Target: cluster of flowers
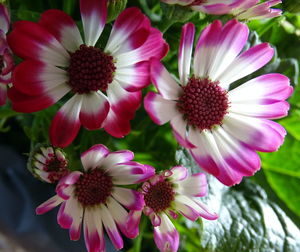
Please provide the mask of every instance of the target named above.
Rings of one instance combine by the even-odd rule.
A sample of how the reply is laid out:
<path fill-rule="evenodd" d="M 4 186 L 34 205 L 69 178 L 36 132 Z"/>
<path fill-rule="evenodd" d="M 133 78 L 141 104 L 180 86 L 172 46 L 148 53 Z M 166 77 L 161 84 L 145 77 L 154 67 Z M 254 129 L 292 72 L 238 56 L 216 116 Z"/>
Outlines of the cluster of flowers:
<path fill-rule="evenodd" d="M 73 142 L 82 124 L 88 131 L 102 128 L 113 137 L 122 137 L 130 133 L 130 122 L 141 103 L 141 90 L 152 82 L 159 93 L 149 92 L 144 99 L 144 106 L 152 120 L 159 125 L 170 122 L 174 136 L 180 145 L 187 148 L 199 166 L 226 185 L 231 186 L 240 182 L 244 176 L 252 176 L 260 167 L 260 159 L 256 151 L 271 152 L 277 150 L 283 142 L 286 133 L 283 127 L 270 120 L 286 116 L 290 105 L 285 101 L 293 91 L 288 78 L 278 73 L 267 74 L 254 78 L 231 90 L 230 85 L 267 64 L 273 57 L 273 50 L 266 42 L 242 51 L 248 39 L 248 26 L 234 19 L 223 25 L 218 19 L 204 29 L 198 40 L 192 58 L 195 33 L 195 26 L 189 22 L 182 27 L 178 61 L 179 81 L 170 74 L 160 61 L 168 51 L 168 46 L 159 30 L 152 27 L 148 18 L 138 8 L 127 8 L 116 18 L 104 50 L 95 46 L 106 24 L 107 0 L 80 0 L 80 6 L 84 35 L 82 39 L 80 32 L 72 18 L 60 10 L 49 10 L 43 13 L 38 22 L 17 21 L 6 39 L 5 35 L 9 27 L 9 16 L 4 5 L 0 9 L 2 69 L 0 83 L 10 83 L 12 74 L 12 84 L 7 91 L 14 110 L 29 113 L 45 109 L 62 99 L 67 101 L 55 115 L 50 127 L 50 140 L 52 145 L 39 148 L 30 158 L 33 173 L 45 182 L 56 183 L 56 195 L 38 207 L 37 213 L 42 214 L 59 205 L 58 222 L 62 228 L 69 228 L 71 240 L 79 240 L 82 226 L 88 252 L 105 251 L 103 227 L 117 250 L 124 246 L 119 230 L 129 239 L 138 236 L 138 227 L 142 212 L 149 217 L 154 227 L 154 240 L 160 251 L 177 251 L 179 244 L 179 235 L 169 218 L 177 219 L 179 213 L 193 221 L 201 216 L 212 221 L 217 218 L 198 198 L 207 195 L 206 175 L 202 173 L 189 175 L 185 167 L 177 166 L 156 175 L 153 167 L 133 161 L 133 152 L 126 150 L 111 152 L 102 144 L 95 145 L 80 155 L 83 169 L 69 170 L 68 162 L 62 149 Z M 281 1 L 270 1 L 259 4 L 257 0 L 212 0 L 205 1 L 183 0 L 163 0 L 167 3 L 188 5 L 193 9 L 212 14 L 231 14 L 240 19 L 260 18 L 278 16 L 282 12 L 269 8 Z M 13 53 L 24 60 L 14 68 L 10 48 Z M 136 191 L 125 186 L 143 183 Z M 1 97 L 5 97 L 6 86 L 0 85 Z"/>

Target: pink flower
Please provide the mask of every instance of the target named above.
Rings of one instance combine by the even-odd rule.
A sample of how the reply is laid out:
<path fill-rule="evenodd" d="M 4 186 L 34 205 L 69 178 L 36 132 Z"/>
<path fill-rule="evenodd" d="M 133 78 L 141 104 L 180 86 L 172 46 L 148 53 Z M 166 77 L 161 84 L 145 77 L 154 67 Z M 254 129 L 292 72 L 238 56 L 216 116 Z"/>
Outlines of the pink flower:
<path fill-rule="evenodd" d="M 281 3 L 281 0 L 272 0 L 264 2 L 259 4 L 260 0 L 160 0 L 163 2 L 170 4 L 177 4 L 185 6 L 190 6 L 190 8 L 196 11 L 200 11 L 209 14 L 217 15 L 228 14 L 234 15 L 236 19 L 245 20 L 257 19 L 268 18 L 276 17 L 281 15 L 282 11 L 278 9 L 273 9 L 269 7 L 271 7 L 280 3 Z"/>
<path fill-rule="evenodd" d="M 257 77 L 231 90 L 230 85 L 236 81 L 254 72 L 265 65 L 272 59 L 274 51 L 267 43 L 263 43 L 241 52 L 247 41 L 249 31 L 246 25 L 233 20 L 229 21 L 222 27 L 221 22 L 217 20 L 203 30 L 195 48 L 192 74 L 190 70 L 195 29 L 193 23 L 188 23 L 183 27 L 179 51 L 179 71 L 180 81 L 179 85 L 158 60 L 152 58 L 151 65 L 151 77 L 159 93 L 149 92 L 145 98 L 144 102 L 146 110 L 154 122 L 160 125 L 170 121 L 174 135 L 179 143 L 188 149 L 195 160 L 201 167 L 214 176 L 224 184 L 230 186 L 240 182 L 244 176 L 252 176 L 260 167 L 260 159 L 256 151 L 269 152 L 276 151 L 283 143 L 286 132 L 282 126 L 270 120 L 287 116 L 289 105 L 285 100 L 291 95 L 293 90 L 287 77 L 278 73 L 267 74 Z"/>
<path fill-rule="evenodd" d="M 39 206 L 36 210 L 36 214 L 42 214 L 61 204 L 57 218 L 58 222 L 61 227 L 69 230 L 71 240 L 76 240 L 80 239 L 81 227 L 83 225 L 86 247 L 89 252 L 100 252 L 105 251 L 105 246 L 103 230 L 103 225 L 108 235 L 116 249 L 121 249 L 123 246 L 123 241 L 121 236 L 119 230 L 127 237 L 132 238 L 132 236 L 127 230 L 125 226 L 128 214 L 124 207 L 133 210 L 141 210 L 144 204 L 144 201 L 141 193 L 124 187 L 123 186 L 142 182 L 154 175 L 154 168 L 131 161 L 134 156 L 132 152 L 125 150 L 121 151 L 111 152 L 103 145 L 99 144 L 92 147 L 81 155 L 81 162 L 85 171 L 74 171 L 60 180 L 56 188 L 57 195 L 51 198 Z"/>
<path fill-rule="evenodd" d="M 53 146 L 64 147 L 70 144 L 76 136 L 81 125 L 90 130 L 103 128 L 110 134 L 116 137 L 122 137 L 130 132 L 130 122 L 141 102 L 141 89 L 149 83 L 148 64 L 149 57 L 156 57 L 160 59 L 166 54 L 168 47 L 162 38 L 161 32 L 151 27 L 149 19 L 136 8 L 128 8 L 119 15 L 115 22 L 106 45 L 104 49 L 96 48 L 95 45 L 104 28 L 107 14 L 107 0 L 81 0 L 80 5 L 84 34 L 84 43 L 76 25 L 70 16 L 59 10 L 49 10 L 43 13 L 39 22 L 20 21 L 14 24 L 14 28 L 8 37 L 8 41 L 13 51 L 20 57 L 25 60 L 16 67 L 13 76 L 13 88 L 9 90 L 9 96 L 16 111 L 28 113 L 37 111 L 47 108 L 69 93 L 68 100 L 60 109 L 53 120 L 50 129 L 50 139 Z"/>
<path fill-rule="evenodd" d="M 48 183 L 55 183 L 59 181 L 63 177 L 69 174 L 71 172 L 68 168 L 68 161 L 65 156 L 64 152 L 60 149 L 49 146 L 43 146 L 36 149 L 33 153 L 29 160 L 29 168 L 31 172 L 41 180 Z"/>
<path fill-rule="evenodd" d="M 181 214 L 193 221 L 201 217 L 211 220 L 217 219 L 217 214 L 209 212 L 206 206 L 198 200 L 198 197 L 202 197 L 206 195 L 207 191 L 207 183 L 205 174 L 199 173 L 188 176 L 187 168 L 180 166 L 175 166 L 173 168 L 151 178 L 149 182 L 145 182 L 142 187 L 142 192 L 144 196 L 145 205 L 143 210 L 138 211 L 134 210 L 130 212 L 127 222 L 127 228 L 133 237 L 138 235 L 138 226 L 142 212 L 150 218 L 153 226 L 154 226 L 154 240 L 158 248 L 162 252 L 175 252 L 178 250 L 179 242 L 179 236 L 178 232 L 170 220 L 169 216 L 175 219 Z"/>
<path fill-rule="evenodd" d="M 6 33 L 8 32 L 10 23 L 10 17 L 7 8 L 2 4 L 0 4 L 0 106 L 5 104 L 6 103 L 7 93 L 7 84 L 11 84 L 11 73 L 13 69 L 14 66 L 13 59 L 10 48 L 9 47 L 6 40 Z"/>

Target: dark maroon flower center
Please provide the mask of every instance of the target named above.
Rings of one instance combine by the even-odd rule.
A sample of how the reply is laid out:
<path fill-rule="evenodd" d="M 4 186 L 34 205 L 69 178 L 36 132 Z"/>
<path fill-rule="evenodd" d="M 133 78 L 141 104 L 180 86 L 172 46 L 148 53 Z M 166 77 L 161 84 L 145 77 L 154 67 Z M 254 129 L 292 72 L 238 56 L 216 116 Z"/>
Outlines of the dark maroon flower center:
<path fill-rule="evenodd" d="M 68 168 L 68 164 L 66 160 L 59 160 L 54 154 L 52 158 L 47 160 L 45 166 L 45 171 L 49 173 L 48 178 L 52 184 L 53 183 L 54 183 L 61 179 L 62 177 L 66 176 L 69 172 Z"/>
<path fill-rule="evenodd" d="M 177 106 L 180 112 L 184 114 L 185 120 L 186 118 L 188 124 L 199 128 L 200 130 L 209 129 L 216 125 L 221 125 L 224 117 L 227 112 L 229 105 L 228 101 L 227 92 L 220 87 L 217 82 L 213 82 L 207 79 L 199 79 L 191 76 L 187 85 L 183 87 L 183 93 L 180 97 L 177 103 Z"/>
<path fill-rule="evenodd" d="M 175 193 L 170 182 L 166 181 L 161 181 L 153 185 L 151 185 L 149 189 L 145 193 L 144 198 L 146 206 L 150 207 L 155 213 L 160 212 L 165 210 L 171 206 L 171 202 L 175 199 L 174 198 Z"/>
<path fill-rule="evenodd" d="M 96 169 L 88 173 L 83 174 L 75 185 L 76 186 L 75 193 L 79 202 L 86 207 L 100 204 L 105 203 L 107 199 L 111 194 L 113 186 L 112 178 L 104 173 L 102 170 Z"/>
<path fill-rule="evenodd" d="M 116 68 L 113 61 L 113 57 L 105 53 L 101 49 L 91 46 L 87 46 L 83 44 L 78 50 L 71 54 L 70 65 L 67 70 L 69 74 L 69 79 L 68 84 L 72 87 L 73 91 L 80 94 L 98 90 L 105 91 L 107 90 L 108 86 L 113 80 L 113 73 L 115 72 Z"/>

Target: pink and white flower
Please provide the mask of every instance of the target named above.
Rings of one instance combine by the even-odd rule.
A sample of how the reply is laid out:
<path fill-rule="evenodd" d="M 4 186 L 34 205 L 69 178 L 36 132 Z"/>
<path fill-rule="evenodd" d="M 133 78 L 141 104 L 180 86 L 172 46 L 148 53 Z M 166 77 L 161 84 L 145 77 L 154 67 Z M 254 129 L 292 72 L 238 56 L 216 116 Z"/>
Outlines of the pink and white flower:
<path fill-rule="evenodd" d="M 62 178 L 70 173 L 70 171 L 68 168 L 68 161 L 64 153 L 61 149 L 50 146 L 41 146 L 34 150 L 30 158 L 29 157 L 28 167 L 32 174 L 41 180 L 48 183 L 56 183 Z"/>
<path fill-rule="evenodd" d="M 241 20 L 246 20 L 268 18 L 272 18 L 281 15 L 282 11 L 279 9 L 272 9 L 271 7 L 278 4 L 282 2 L 281 0 L 272 0 L 260 3 L 259 4 L 260 0 L 160 0 L 163 2 L 170 4 L 176 4 L 184 6 L 188 6 L 192 9 L 196 11 L 200 11 L 209 14 L 217 15 L 228 14 L 234 15 L 235 18 Z"/>
<path fill-rule="evenodd" d="M 119 15 L 112 28 L 107 44 L 103 50 L 95 46 L 104 28 L 107 14 L 107 0 L 80 0 L 80 5 L 84 34 L 84 39 L 82 39 L 78 28 L 70 16 L 59 10 L 49 10 L 43 13 L 38 23 L 23 21 L 15 22 L 13 30 L 8 37 L 8 42 L 14 53 L 25 60 L 16 67 L 13 76 L 13 87 L 8 91 L 15 111 L 30 113 L 47 108 L 69 93 L 68 100 L 60 109 L 53 120 L 50 129 L 50 139 L 53 146 L 65 147 L 71 143 L 76 136 L 81 125 L 90 130 L 103 128 L 110 134 L 116 137 L 122 137 L 130 133 L 130 122 L 141 102 L 141 89 L 149 84 L 149 65 L 148 61 L 150 57 L 162 58 L 168 50 L 168 45 L 163 41 L 161 31 L 151 27 L 149 19 L 136 8 L 128 8 Z"/>
<path fill-rule="evenodd" d="M 145 205 L 143 209 L 138 211 L 134 210 L 130 211 L 127 222 L 127 228 L 129 233 L 133 236 L 137 236 L 139 232 L 138 226 L 142 212 L 149 217 L 154 228 L 154 240 L 158 249 L 162 252 L 175 252 L 178 250 L 179 242 L 179 234 L 169 218 L 177 219 L 179 213 L 180 214 L 193 221 L 197 220 L 200 217 L 210 220 L 214 220 L 218 218 L 217 214 L 209 212 L 207 208 L 198 198 L 207 195 L 207 183 L 205 173 L 198 173 L 188 176 L 188 172 L 186 168 L 182 166 L 176 166 L 171 169 L 165 171 L 158 175 L 153 176 L 150 180 L 144 183 L 141 190 L 144 196 Z"/>
<path fill-rule="evenodd" d="M 193 72 L 190 70 L 195 30 L 194 24 L 190 23 L 183 26 L 179 52 L 179 70 L 180 84 L 176 81 L 158 60 L 152 58 L 151 65 L 151 74 L 152 80 L 159 93 L 149 92 L 145 98 L 144 102 L 146 110 L 154 122 L 160 125 L 170 121 L 174 136 L 180 144 L 188 149 L 200 167 L 216 177 L 224 184 L 230 186 L 240 182 L 244 176 L 252 176 L 260 167 L 260 159 L 256 151 L 269 152 L 276 151 L 283 143 L 286 132 L 279 124 L 269 120 L 284 117 L 288 114 L 289 105 L 285 100 L 291 95 L 293 90 L 286 76 L 274 73 L 259 76 L 231 90 L 230 85 L 236 81 L 254 72 L 265 65 L 273 58 L 274 50 L 266 43 L 262 43 L 242 52 L 247 40 L 249 31 L 246 25 L 233 20 L 229 21 L 223 27 L 221 22 L 217 20 L 204 29 L 196 45 L 193 62 Z"/>
<path fill-rule="evenodd" d="M 8 32 L 10 24 L 10 16 L 6 7 L 2 4 L 0 4 L 0 106 L 5 104 L 6 103 L 7 95 L 7 85 L 11 83 L 11 73 L 13 69 L 14 66 L 12 54 L 10 49 L 7 43 L 6 37 L 6 33 Z"/>
<path fill-rule="evenodd" d="M 144 204 L 142 193 L 124 187 L 124 185 L 129 185 L 143 182 L 154 175 L 154 168 L 150 166 L 140 164 L 132 161 L 134 154 L 130 151 L 126 150 L 111 152 L 103 145 L 99 144 L 93 146 L 81 155 L 81 160 L 84 171 L 74 171 L 60 180 L 56 188 L 56 195 L 39 206 L 36 210 L 36 214 L 42 214 L 61 204 L 57 218 L 59 224 L 62 228 L 69 229 L 70 240 L 79 240 L 82 224 L 86 246 L 89 252 L 100 252 L 105 251 L 105 247 L 103 227 L 116 249 L 121 249 L 123 246 L 123 240 L 119 231 L 129 238 L 133 238 L 131 233 L 127 232 L 126 225 L 128 214 L 125 208 L 132 210 L 141 210 Z"/>

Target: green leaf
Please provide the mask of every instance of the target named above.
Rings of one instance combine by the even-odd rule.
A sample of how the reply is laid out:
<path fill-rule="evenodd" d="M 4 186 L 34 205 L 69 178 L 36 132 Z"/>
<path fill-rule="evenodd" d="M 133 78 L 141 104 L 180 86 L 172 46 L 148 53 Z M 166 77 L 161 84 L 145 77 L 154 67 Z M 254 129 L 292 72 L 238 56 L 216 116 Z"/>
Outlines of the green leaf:
<path fill-rule="evenodd" d="M 108 12 L 107 23 L 108 23 L 116 19 L 117 16 L 125 9 L 127 2 L 127 0 L 110 0 L 109 3 L 108 8 Z"/>
<path fill-rule="evenodd" d="M 162 32 L 164 32 L 173 24 L 178 22 L 183 23 L 187 22 L 190 19 L 197 13 L 193 11 L 188 7 L 177 5 L 171 5 L 163 3 L 161 3 L 161 8 L 163 12 L 162 22 L 160 22 L 160 27 L 159 27 Z"/>
<path fill-rule="evenodd" d="M 300 164 L 300 141 L 299 141 L 290 135 L 286 136 L 284 145 L 280 148 L 278 152 L 270 153 L 262 153 L 261 155 L 263 163 L 262 164 L 266 177 L 270 185 L 280 198 L 285 202 L 287 206 L 299 216 L 300 200 L 299 201 L 300 189 L 299 185 L 300 183 L 300 172 L 299 168 Z M 299 132 L 295 134 L 295 130 L 290 125 L 287 129 L 292 131 L 296 137 Z"/>
<path fill-rule="evenodd" d="M 199 222 L 192 222 L 184 219 L 180 228 L 181 234 L 181 245 L 182 251 L 232 252 L 236 252 L 245 251 L 249 252 L 264 251 L 281 251 L 292 252 L 300 250 L 300 231 L 294 223 L 286 215 L 277 204 L 268 199 L 266 192 L 259 186 L 246 178 L 241 185 L 229 188 L 223 185 L 213 177 L 209 175 L 208 178 L 209 187 L 208 196 L 203 199 L 204 203 L 219 214 L 218 220 L 212 221 L 202 219 L 203 223 Z M 189 168 L 195 172 L 199 172 L 199 168 L 185 150 L 179 150 L 177 153 L 177 159 L 179 163 Z"/>

